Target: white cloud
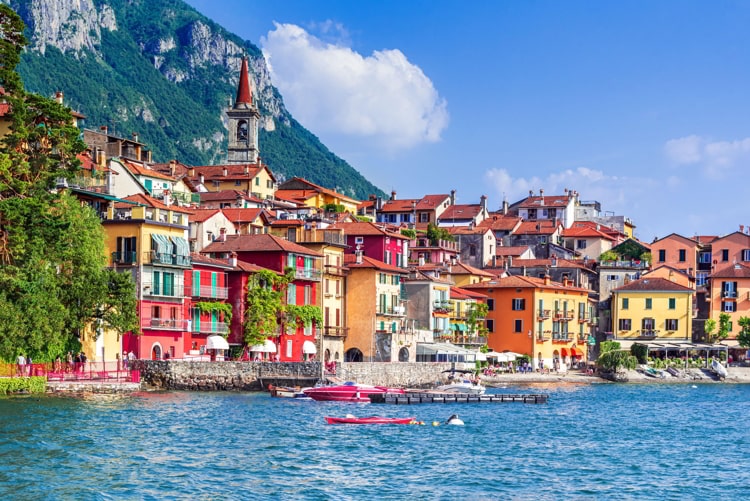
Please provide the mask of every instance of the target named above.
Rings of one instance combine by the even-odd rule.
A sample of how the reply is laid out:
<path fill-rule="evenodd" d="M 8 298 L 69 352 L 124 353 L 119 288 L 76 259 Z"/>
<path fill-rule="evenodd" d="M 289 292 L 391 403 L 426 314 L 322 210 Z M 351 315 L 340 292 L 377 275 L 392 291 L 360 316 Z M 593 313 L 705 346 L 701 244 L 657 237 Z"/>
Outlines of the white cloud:
<path fill-rule="evenodd" d="M 279 23 L 261 42 L 273 81 L 284 97 L 287 107 L 297 120 L 317 134 L 333 133 L 366 138 L 394 148 L 409 148 L 422 143 L 439 141 L 442 132 L 448 124 L 447 102 L 439 96 L 430 79 L 399 50 L 374 51 L 371 56 L 364 56 L 339 43 L 323 42 L 299 26 Z M 342 26 L 332 23 L 321 25 L 327 31 L 346 32 Z"/>
<path fill-rule="evenodd" d="M 676 165 L 699 165 L 707 177 L 715 179 L 722 179 L 737 165 L 750 158 L 750 138 L 732 141 L 718 141 L 712 142 L 699 136 L 692 135 L 681 138 L 669 140 L 665 143 L 664 150 L 668 159 Z"/>

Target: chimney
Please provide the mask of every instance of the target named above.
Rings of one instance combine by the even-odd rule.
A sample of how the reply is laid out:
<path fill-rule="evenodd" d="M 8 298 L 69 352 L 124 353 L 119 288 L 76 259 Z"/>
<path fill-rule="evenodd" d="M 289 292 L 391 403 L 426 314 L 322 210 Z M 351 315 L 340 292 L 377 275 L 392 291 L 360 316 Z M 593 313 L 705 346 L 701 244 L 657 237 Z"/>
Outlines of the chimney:
<path fill-rule="evenodd" d="M 176 172 L 176 160 L 170 160 L 169 165 L 171 176 L 175 176 Z"/>
<path fill-rule="evenodd" d="M 563 286 L 567 288 L 568 287 L 572 287 L 573 285 L 573 281 L 570 279 L 566 277 L 563 280 Z"/>
<path fill-rule="evenodd" d="M 361 250 L 357 250 L 355 253 L 355 263 L 358 264 L 362 264 L 363 259 L 362 256 L 363 254 Z"/>
<path fill-rule="evenodd" d="M 188 176 L 190 177 L 194 177 L 195 175 L 195 171 L 193 167 L 192 167 L 188 169 Z"/>
<path fill-rule="evenodd" d="M 382 197 L 378 196 L 375 204 L 376 210 L 381 210 L 383 205 L 383 202 Z"/>
<path fill-rule="evenodd" d="M 425 260 L 424 255 L 421 255 L 420 253 L 418 260 L 418 264 L 420 267 L 425 265 Z"/>
<path fill-rule="evenodd" d="M 227 177 L 228 175 L 228 171 L 227 167 L 225 167 L 222 169 L 222 173 L 223 177 Z"/>
<path fill-rule="evenodd" d="M 96 149 L 95 147 L 95 161 L 97 165 L 101 167 L 105 167 L 106 165 L 106 156 L 104 151 L 97 147 Z"/>
<path fill-rule="evenodd" d="M 226 241 L 226 228 L 221 228 L 220 231 L 220 235 L 218 240 L 222 242 Z"/>
<path fill-rule="evenodd" d="M 487 197 L 486 195 L 482 195 L 480 198 L 480 204 L 483 210 L 484 209 L 486 212 L 487 208 Z"/>
<path fill-rule="evenodd" d="M 529 190 L 529 197 L 533 196 L 533 190 Z"/>
<path fill-rule="evenodd" d="M 57 91 L 55 94 L 55 99 L 58 104 L 62 105 L 63 103 L 63 97 L 64 95 L 62 91 Z"/>
<path fill-rule="evenodd" d="M 450 197 L 450 204 L 453 205 L 455 204 L 455 200 L 456 190 L 451 190 Z"/>
<path fill-rule="evenodd" d="M 744 225 L 739 225 L 739 229 L 740 233 L 744 233 L 745 232 L 745 228 Z"/>
<path fill-rule="evenodd" d="M 100 129 L 101 133 L 106 134 L 104 135 L 108 134 L 108 128 L 105 124 L 104 126 L 100 126 Z"/>
<path fill-rule="evenodd" d="M 507 215 L 509 210 L 509 204 L 506 197 L 504 197 L 503 200 L 502 207 L 502 211 L 503 215 Z"/>
<path fill-rule="evenodd" d="M 131 135 L 134 142 L 138 142 L 139 137 L 137 132 L 133 132 Z"/>
<path fill-rule="evenodd" d="M 205 178 L 204 180 L 204 175 L 201 173 L 199 176 L 199 182 L 202 186 L 204 184 Z"/>
<path fill-rule="evenodd" d="M 549 274 L 545 274 L 544 279 L 544 285 L 549 286 L 551 283 L 551 278 Z"/>
<path fill-rule="evenodd" d="M 236 268 L 237 265 L 237 253 L 233 251 L 230 254 L 229 260 L 229 264 Z"/>
<path fill-rule="evenodd" d="M 245 175 L 249 175 L 250 172 L 249 165 L 246 164 L 244 167 L 244 173 Z"/>
<path fill-rule="evenodd" d="M 390 200 L 396 200 L 396 198 L 397 194 L 395 190 L 394 189 L 391 193 L 391 197 Z"/>

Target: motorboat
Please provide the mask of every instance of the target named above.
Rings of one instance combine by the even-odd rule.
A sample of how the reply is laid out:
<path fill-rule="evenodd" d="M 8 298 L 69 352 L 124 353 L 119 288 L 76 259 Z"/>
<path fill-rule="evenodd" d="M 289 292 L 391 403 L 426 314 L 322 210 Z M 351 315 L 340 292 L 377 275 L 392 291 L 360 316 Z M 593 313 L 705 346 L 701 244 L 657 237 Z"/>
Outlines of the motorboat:
<path fill-rule="evenodd" d="M 440 392 L 451 393 L 463 393 L 477 395 L 481 395 L 485 393 L 486 389 L 481 383 L 472 381 L 467 379 L 461 379 L 463 380 L 454 381 L 437 387 L 436 390 Z"/>
<path fill-rule="evenodd" d="M 713 360 L 711 364 L 711 368 L 714 373 L 720 378 L 725 378 L 728 376 L 728 372 L 726 368 L 717 360 Z"/>
<path fill-rule="evenodd" d="M 314 400 L 319 401 L 335 401 L 358 402 L 370 402 L 369 396 L 375 394 L 383 394 L 387 393 L 404 394 L 405 390 L 402 388 L 393 388 L 382 386 L 365 385 L 352 382 L 345 382 L 344 384 L 309 388 L 302 390 L 305 394 Z"/>
<path fill-rule="evenodd" d="M 656 378 L 665 378 L 666 374 L 662 371 L 651 367 L 645 367 L 643 370 L 644 374 L 651 377 Z"/>
<path fill-rule="evenodd" d="M 269 385 L 269 391 L 273 397 L 288 398 L 306 399 L 310 399 L 310 397 L 304 393 L 304 389 L 298 386 L 294 387 L 288 386 L 281 386 Z"/>
<path fill-rule="evenodd" d="M 334 417 L 326 416 L 325 419 L 328 424 L 417 424 L 418 422 L 415 417 L 398 418 L 398 417 L 371 416 L 365 417 L 356 417 L 348 414 L 346 417 Z"/>

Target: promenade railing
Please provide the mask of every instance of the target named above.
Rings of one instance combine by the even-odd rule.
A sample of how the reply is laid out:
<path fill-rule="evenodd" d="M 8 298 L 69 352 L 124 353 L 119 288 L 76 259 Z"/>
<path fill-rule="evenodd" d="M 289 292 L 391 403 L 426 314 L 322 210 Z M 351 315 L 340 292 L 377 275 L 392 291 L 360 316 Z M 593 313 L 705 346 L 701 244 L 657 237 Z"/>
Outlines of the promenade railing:
<path fill-rule="evenodd" d="M 140 371 L 130 369 L 127 362 L 118 361 L 102 362 L 88 362 L 58 363 L 36 363 L 28 364 L 0 363 L 0 377 L 19 377 L 42 376 L 46 377 L 48 381 L 68 381 L 72 382 L 79 381 L 93 381 L 113 383 L 140 382 Z"/>

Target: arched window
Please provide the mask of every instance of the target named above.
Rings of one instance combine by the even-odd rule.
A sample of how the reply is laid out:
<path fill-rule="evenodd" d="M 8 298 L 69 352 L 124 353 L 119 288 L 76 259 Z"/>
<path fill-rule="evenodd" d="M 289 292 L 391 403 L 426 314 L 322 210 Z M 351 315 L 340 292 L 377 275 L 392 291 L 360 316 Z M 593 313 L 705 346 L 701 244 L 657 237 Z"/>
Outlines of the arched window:
<path fill-rule="evenodd" d="M 248 122 L 243 120 L 238 122 L 237 129 L 237 141 L 247 141 L 248 137 Z"/>
<path fill-rule="evenodd" d="M 363 362 L 363 353 L 359 349 L 355 348 L 351 348 L 345 352 L 345 362 Z"/>
<path fill-rule="evenodd" d="M 399 354 L 398 356 L 399 362 L 408 362 L 409 360 L 409 352 L 408 348 L 404 347 L 403 347 L 399 349 Z"/>

